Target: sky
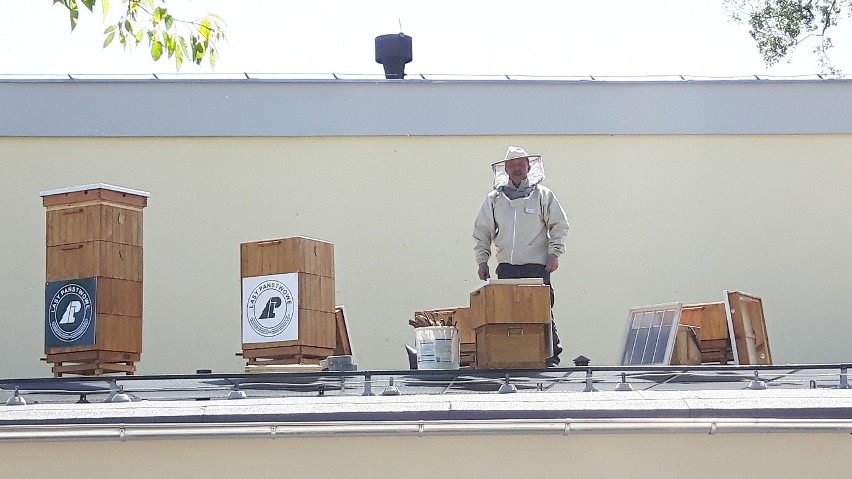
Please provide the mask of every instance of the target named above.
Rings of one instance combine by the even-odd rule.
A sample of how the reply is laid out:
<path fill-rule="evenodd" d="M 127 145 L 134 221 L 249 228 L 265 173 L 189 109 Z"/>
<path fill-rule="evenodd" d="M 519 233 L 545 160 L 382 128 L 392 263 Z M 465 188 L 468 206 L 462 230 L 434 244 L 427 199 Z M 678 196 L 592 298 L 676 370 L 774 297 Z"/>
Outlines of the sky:
<path fill-rule="evenodd" d="M 800 48 L 790 59 L 767 69 L 745 25 L 734 22 L 720 0 L 600 0 L 596 1 L 410 0 L 309 0 L 167 0 L 174 17 L 191 20 L 211 11 L 221 16 L 227 24 L 228 41 L 220 46 L 217 67 L 196 66 L 186 62 L 178 73 L 172 61 L 153 62 L 147 49 L 124 51 L 117 41 L 106 49 L 102 47 L 107 24 L 100 11 L 81 13 L 79 26 L 71 33 L 67 10 L 49 0 L 0 0 L 0 77 L 36 75 L 156 75 L 163 77 L 231 74 L 382 75 L 382 66 L 375 62 L 374 37 L 402 31 L 413 38 L 413 61 L 406 66 L 407 75 L 489 75 L 583 77 L 685 76 L 690 77 L 795 76 L 819 74 L 820 68 L 810 46 Z M 835 34 L 834 64 L 844 72 L 852 72 L 852 18 L 843 18 Z M 110 0 L 114 15 L 122 8 L 121 0 Z"/>

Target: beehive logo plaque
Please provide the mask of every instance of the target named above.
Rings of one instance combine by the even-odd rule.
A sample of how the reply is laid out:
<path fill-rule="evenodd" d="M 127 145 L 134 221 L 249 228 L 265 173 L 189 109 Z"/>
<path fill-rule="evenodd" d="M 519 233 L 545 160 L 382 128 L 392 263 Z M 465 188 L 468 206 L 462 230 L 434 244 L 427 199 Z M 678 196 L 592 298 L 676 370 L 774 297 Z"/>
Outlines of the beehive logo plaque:
<path fill-rule="evenodd" d="M 298 340 L 298 273 L 289 273 L 265 276 L 247 277 L 242 279 L 242 343 L 259 343 Z"/>
<path fill-rule="evenodd" d="M 80 279 L 55 281 L 46 283 L 45 294 L 45 348 L 95 345 L 95 337 L 96 296 L 97 282 L 96 278 L 84 278 Z"/>

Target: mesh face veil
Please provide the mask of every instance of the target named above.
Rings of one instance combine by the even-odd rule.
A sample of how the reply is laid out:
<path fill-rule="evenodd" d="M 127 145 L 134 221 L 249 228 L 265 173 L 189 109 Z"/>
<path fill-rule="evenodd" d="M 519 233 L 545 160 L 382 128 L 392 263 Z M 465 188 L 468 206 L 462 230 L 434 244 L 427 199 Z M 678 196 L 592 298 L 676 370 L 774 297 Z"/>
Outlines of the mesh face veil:
<path fill-rule="evenodd" d="M 545 176 L 542 160 L 540 156 L 529 156 L 530 169 L 527 176 L 527 179 L 530 186 L 534 186 L 544 180 Z M 494 182 L 493 187 L 496 189 L 509 183 L 509 177 L 505 170 L 506 159 L 492 164 L 492 169 L 494 176 Z"/>

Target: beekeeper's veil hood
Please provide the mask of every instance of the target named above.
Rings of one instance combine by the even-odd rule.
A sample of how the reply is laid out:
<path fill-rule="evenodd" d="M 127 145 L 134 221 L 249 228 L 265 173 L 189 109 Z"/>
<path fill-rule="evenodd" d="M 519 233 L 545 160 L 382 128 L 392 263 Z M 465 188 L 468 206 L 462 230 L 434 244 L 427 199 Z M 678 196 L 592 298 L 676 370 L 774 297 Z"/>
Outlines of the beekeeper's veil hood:
<path fill-rule="evenodd" d="M 519 158 L 525 158 L 529 159 L 530 169 L 527 176 L 527 180 L 530 186 L 534 186 L 543 180 L 545 177 L 542 160 L 540 155 L 529 155 L 523 148 L 509 145 L 505 158 L 492 164 L 492 168 L 494 176 L 494 187 L 495 189 L 508 184 L 510 180 L 508 175 L 505 170 L 505 164 L 507 161 Z"/>

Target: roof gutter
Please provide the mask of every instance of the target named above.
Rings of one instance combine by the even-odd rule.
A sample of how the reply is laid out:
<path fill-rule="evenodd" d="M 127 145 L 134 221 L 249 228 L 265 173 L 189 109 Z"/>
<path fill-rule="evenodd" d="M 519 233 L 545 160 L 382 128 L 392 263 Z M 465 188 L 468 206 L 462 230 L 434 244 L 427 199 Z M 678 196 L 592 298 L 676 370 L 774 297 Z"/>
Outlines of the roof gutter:
<path fill-rule="evenodd" d="M 332 422 L 326 423 L 265 423 L 147 424 L 18 426 L 0 426 L 0 442 L 73 441 L 180 439 L 263 438 L 325 437 L 408 436 L 536 435 L 617 434 L 669 434 L 676 433 L 699 434 L 744 433 L 837 433 L 852 434 L 852 420 L 739 419 L 722 418 L 693 420 L 630 420 L 608 419 L 555 421 L 542 420 L 473 421 L 453 422 L 439 421 L 351 423 Z"/>

